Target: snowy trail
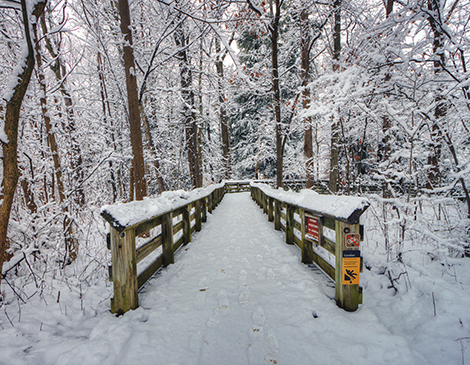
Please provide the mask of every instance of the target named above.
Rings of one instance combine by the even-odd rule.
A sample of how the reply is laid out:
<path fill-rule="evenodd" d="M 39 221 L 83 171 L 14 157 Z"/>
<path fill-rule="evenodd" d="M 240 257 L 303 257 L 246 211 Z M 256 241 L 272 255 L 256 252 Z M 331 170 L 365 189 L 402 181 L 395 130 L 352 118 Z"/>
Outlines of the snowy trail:
<path fill-rule="evenodd" d="M 375 314 L 364 306 L 354 313 L 348 313 L 337 307 L 331 297 L 332 292 L 322 275 L 301 264 L 293 249 L 284 243 L 284 234 L 276 231 L 247 193 L 226 195 L 220 205 L 208 219 L 201 232 L 194 235 L 191 243 L 177 255 L 175 264 L 171 265 L 148 283 L 140 295 L 140 307 L 118 318 L 107 312 L 93 318 L 77 319 L 69 325 L 72 333 L 39 339 L 17 363 L 44 364 L 48 363 L 65 364 L 308 364 L 415 364 L 425 363 L 421 355 L 412 349 L 404 337 L 391 334 L 379 321 Z"/>

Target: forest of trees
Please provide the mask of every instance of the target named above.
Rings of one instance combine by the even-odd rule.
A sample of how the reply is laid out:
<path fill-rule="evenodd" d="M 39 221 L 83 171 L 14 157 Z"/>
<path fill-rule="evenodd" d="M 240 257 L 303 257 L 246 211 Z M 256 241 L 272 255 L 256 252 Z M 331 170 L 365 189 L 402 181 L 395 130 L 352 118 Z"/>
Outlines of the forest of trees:
<path fill-rule="evenodd" d="M 0 137 L 2 148 L 0 205 L 0 267 L 14 256 L 26 263 L 36 260 L 62 267 L 74 261 L 88 241 L 92 226 L 103 230 L 98 211 L 102 205 L 141 199 L 170 190 L 198 188 L 225 179 L 274 179 L 279 188 L 285 179 L 306 178 L 308 188 L 321 186 L 333 194 L 373 193 L 383 209 L 380 222 L 386 238 L 393 223 L 397 244 L 389 259 L 400 259 L 399 245 L 411 224 L 415 224 L 423 202 L 451 199 L 462 216 L 448 228 L 456 232 L 446 247 L 457 255 L 465 255 L 468 248 L 469 217 L 470 75 L 466 61 L 470 47 L 470 5 L 468 0 L 236 0 L 132 0 L 0 0 Z M 440 205 L 435 210 L 439 217 L 446 212 Z"/>

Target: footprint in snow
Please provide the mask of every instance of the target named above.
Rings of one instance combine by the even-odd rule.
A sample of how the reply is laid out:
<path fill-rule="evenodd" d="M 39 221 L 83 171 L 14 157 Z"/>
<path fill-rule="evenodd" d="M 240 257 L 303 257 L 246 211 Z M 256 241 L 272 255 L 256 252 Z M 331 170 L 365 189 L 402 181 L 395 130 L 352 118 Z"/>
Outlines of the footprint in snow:
<path fill-rule="evenodd" d="M 265 316 L 263 307 L 259 306 L 252 316 L 253 323 L 258 326 L 262 326 L 265 322 Z"/>
<path fill-rule="evenodd" d="M 246 258 L 242 258 L 241 262 L 242 262 L 245 269 L 250 270 L 252 269 L 252 266 L 251 265 Z"/>
<path fill-rule="evenodd" d="M 224 290 L 223 290 L 218 293 L 217 298 L 219 304 L 218 307 L 214 310 L 214 314 L 218 316 L 224 316 L 228 313 L 229 309 L 229 300 L 227 294 Z"/>
<path fill-rule="evenodd" d="M 276 276 L 274 272 L 270 267 L 267 271 L 267 275 L 266 273 L 267 280 L 271 282 L 274 281 Z"/>
<path fill-rule="evenodd" d="M 239 296 L 239 302 L 240 306 L 243 306 L 248 305 L 248 299 L 250 295 L 250 291 L 246 288 L 247 289 L 243 290 Z"/>
<path fill-rule="evenodd" d="M 220 320 L 219 318 L 211 317 L 206 323 L 207 327 L 212 328 L 214 328 L 219 324 Z"/>

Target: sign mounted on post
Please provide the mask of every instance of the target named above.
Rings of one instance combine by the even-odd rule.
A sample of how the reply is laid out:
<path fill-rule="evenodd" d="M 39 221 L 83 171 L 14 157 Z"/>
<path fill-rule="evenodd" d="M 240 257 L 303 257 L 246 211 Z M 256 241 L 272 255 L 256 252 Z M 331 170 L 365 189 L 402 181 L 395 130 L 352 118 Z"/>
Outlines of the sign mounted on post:
<path fill-rule="evenodd" d="M 342 278 L 342 285 L 352 285 L 359 284 L 360 274 L 360 250 L 354 250 L 352 251 L 343 251 L 343 255 Z"/>
<path fill-rule="evenodd" d="M 315 217 L 305 214 L 305 238 L 312 241 L 319 242 L 319 218 Z"/>
<path fill-rule="evenodd" d="M 360 239 L 360 235 L 357 233 L 346 233 L 345 231 L 345 238 L 344 245 L 345 249 L 355 248 L 358 249 L 359 247 Z"/>

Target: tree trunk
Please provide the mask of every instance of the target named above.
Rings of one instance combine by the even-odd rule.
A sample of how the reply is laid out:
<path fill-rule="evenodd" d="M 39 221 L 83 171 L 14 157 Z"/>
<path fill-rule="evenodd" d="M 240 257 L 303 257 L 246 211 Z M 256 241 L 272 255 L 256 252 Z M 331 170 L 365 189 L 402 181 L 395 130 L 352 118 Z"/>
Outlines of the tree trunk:
<path fill-rule="evenodd" d="M 24 59 L 24 67 L 19 70 L 15 77 L 17 81 L 16 86 L 13 88 L 11 97 L 6 100 L 6 107 L 4 125 L 5 136 L 2 136 L 3 166 L 3 176 L 0 193 L 0 274 L 4 262 L 8 259 L 6 250 L 9 248 L 9 242 L 7 236 L 9 219 L 13 200 L 19 176 L 17 153 L 18 131 L 20 112 L 23 99 L 30 81 L 35 62 L 34 55 L 34 43 L 37 39 L 32 39 L 33 35 L 30 32 L 30 26 L 29 21 L 30 15 L 26 6 L 26 0 L 21 0 L 22 16 L 24 30 L 27 47 L 27 53 Z M 44 9 L 45 3 L 46 2 L 42 1 L 35 4 L 32 12 L 37 20 Z M 31 24 L 34 30 L 37 24 Z"/>
<path fill-rule="evenodd" d="M 140 104 L 141 115 L 144 128 L 144 134 L 147 147 L 150 153 L 152 163 L 155 171 L 155 175 L 157 180 L 158 192 L 160 194 L 165 191 L 163 179 L 161 174 L 159 161 L 156 154 L 156 151 L 151 134 L 150 127 L 147 116 L 146 117 L 144 105 L 142 101 Z"/>
<path fill-rule="evenodd" d="M 435 91 L 435 100 L 436 106 L 434 112 L 434 119 L 430 127 L 430 136 L 431 142 L 429 146 L 428 159 L 427 163 L 429 164 L 427 189 L 434 189 L 440 185 L 440 174 L 439 163 L 441 155 L 442 145 L 442 139 L 439 132 L 440 128 L 440 121 L 447 115 L 447 104 L 445 97 L 442 93 L 442 88 L 438 85 Z M 440 0 L 428 0 L 428 9 L 431 14 L 428 18 L 434 36 L 433 40 L 434 68 L 435 81 L 439 83 L 445 64 L 444 41 L 444 34 L 441 28 L 440 9 Z"/>
<path fill-rule="evenodd" d="M 73 236 L 73 232 L 72 221 L 69 214 L 69 205 L 66 201 L 65 190 L 62 177 L 62 169 L 58 147 L 56 141 L 55 135 L 52 128 L 47 102 L 47 89 L 42 62 L 42 53 L 39 43 L 36 42 L 35 51 L 39 85 L 41 92 L 40 101 L 42 114 L 46 129 L 49 147 L 50 147 L 53 160 L 55 176 L 59 198 L 60 207 L 64 214 L 64 234 L 66 253 L 66 257 L 64 262 L 70 262 L 76 260 L 78 253 L 78 242 Z M 34 29 L 36 39 L 38 39 L 36 32 L 36 29 Z"/>
<path fill-rule="evenodd" d="M 391 153 L 391 138 L 390 133 L 391 125 L 391 121 L 388 115 L 382 115 L 382 128 L 383 136 L 381 145 L 379 147 L 378 152 L 379 164 L 380 164 L 386 161 L 389 161 Z M 385 181 L 382 184 L 382 192 L 384 198 L 390 198 L 391 194 L 387 180 L 389 179 L 389 175 L 387 172 Z M 394 0 L 389 0 L 384 4 L 386 11 L 386 17 L 388 18 L 393 10 Z M 385 83 L 386 82 L 390 81 L 391 77 L 390 73 L 386 73 L 384 79 Z M 388 169 L 388 164 L 385 164 L 385 169 Z M 388 62 L 388 56 L 387 59 Z"/>
<path fill-rule="evenodd" d="M 70 165 L 72 173 L 73 187 L 76 193 L 76 202 L 79 206 L 83 207 L 86 203 L 83 185 L 84 176 L 83 169 L 83 162 L 81 148 L 75 136 L 76 127 L 72 97 L 66 85 L 67 71 L 60 54 L 60 50 L 55 50 L 49 37 L 47 36 L 48 32 L 44 12 L 41 18 L 41 25 L 46 45 L 46 48 L 55 62 L 50 63 L 50 67 L 54 74 L 59 85 L 59 89 L 64 99 L 64 103 L 66 108 L 67 121 L 66 125 L 64 122 L 64 129 L 67 133 L 69 137 L 71 147 L 70 152 Z"/>
<path fill-rule="evenodd" d="M 220 41 L 217 37 L 215 41 L 216 45 L 216 54 L 217 52 L 216 68 L 218 76 L 218 90 L 219 94 L 218 98 L 219 102 L 219 118 L 222 141 L 222 149 L 224 172 L 224 176 L 227 180 L 231 178 L 231 171 L 230 140 L 230 127 L 229 122 L 227 116 L 225 104 L 225 97 L 223 89 L 223 81 L 224 77 L 223 60 L 220 53 L 221 52 Z"/>
<path fill-rule="evenodd" d="M 109 113 L 109 124 L 111 129 L 110 133 L 111 139 L 110 143 L 108 139 L 108 145 L 111 144 L 115 152 L 117 150 L 114 135 L 114 131 L 112 130 L 113 124 L 111 116 L 111 110 L 108 99 L 104 73 L 102 60 L 100 51 L 97 55 L 98 77 L 100 82 L 100 93 L 103 115 L 103 120 L 105 125 L 108 125 L 108 120 L 107 116 Z M 111 203 L 115 203 L 118 197 L 116 175 L 120 186 L 120 176 L 119 171 L 115 174 L 113 161 L 110 159 L 108 162 L 110 173 L 110 182 L 112 189 L 112 199 Z"/>
<path fill-rule="evenodd" d="M 190 60 L 188 56 L 186 47 L 188 44 L 188 40 L 185 34 L 182 23 L 180 24 L 175 32 L 175 43 L 181 49 L 177 54 L 177 56 L 179 63 L 181 82 L 181 91 L 184 102 L 183 109 L 184 124 L 189 167 L 192 187 L 197 188 L 202 186 L 202 182 L 201 165 L 199 157 L 198 148 L 199 147 L 197 118 L 194 112 L 195 102 L 194 92 L 192 88 L 192 74 Z"/>
<path fill-rule="evenodd" d="M 274 0 L 273 19 L 270 25 L 271 39 L 272 76 L 273 98 L 273 103 L 275 123 L 276 143 L 276 182 L 277 188 L 283 188 L 283 153 L 282 142 L 283 132 L 281 114 L 281 105 L 278 64 L 278 39 L 279 35 L 280 9 L 280 0 Z"/>
<path fill-rule="evenodd" d="M 303 3 L 302 6 L 300 16 L 300 31 L 301 53 L 301 65 L 302 95 L 302 107 L 305 113 L 308 109 L 310 104 L 310 89 L 307 87 L 310 80 L 309 68 L 310 58 L 309 60 L 310 48 L 310 35 L 308 19 L 308 11 L 307 4 Z M 309 189 L 314 186 L 314 167 L 313 158 L 312 117 L 304 117 L 304 151 L 306 178 L 306 188 Z"/>
<path fill-rule="evenodd" d="M 331 136 L 330 159 L 329 186 L 329 190 L 333 193 L 337 193 L 338 178 L 339 146 L 338 147 L 339 139 L 339 121 L 334 120 L 332 116 Z M 335 0 L 334 5 L 334 24 L 333 41 L 334 45 L 333 54 L 333 70 L 340 73 L 340 64 L 339 64 L 341 49 L 341 0 Z"/>
<path fill-rule="evenodd" d="M 131 142 L 133 154 L 133 163 L 135 183 L 135 194 L 136 200 L 143 200 L 143 196 L 147 196 L 147 186 L 145 178 L 145 168 L 143 154 L 143 150 L 140 115 L 137 86 L 135 60 L 134 58 L 131 26 L 131 21 L 128 0 L 119 0 L 118 4 L 121 21 L 121 31 L 124 36 L 125 43 L 123 48 L 124 52 L 124 63 L 126 78 L 130 131 Z"/>

